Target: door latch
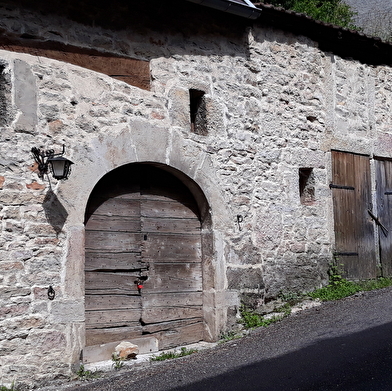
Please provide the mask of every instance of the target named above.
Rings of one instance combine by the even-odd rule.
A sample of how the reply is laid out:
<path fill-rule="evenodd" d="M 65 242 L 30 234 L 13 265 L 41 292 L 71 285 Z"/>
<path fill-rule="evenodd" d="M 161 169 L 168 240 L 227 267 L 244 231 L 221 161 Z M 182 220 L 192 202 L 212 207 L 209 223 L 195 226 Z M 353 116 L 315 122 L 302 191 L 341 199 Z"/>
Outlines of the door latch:
<path fill-rule="evenodd" d="M 376 223 L 376 224 L 380 226 L 381 229 L 385 236 L 388 236 L 388 232 L 389 232 L 387 228 L 380 222 L 379 218 L 372 213 L 371 210 L 368 209 L 368 212 L 371 217 Z"/>
<path fill-rule="evenodd" d="M 137 288 L 139 294 L 141 294 L 141 291 L 144 287 L 144 280 L 145 282 L 148 278 L 148 276 L 141 276 L 136 280 L 134 282 Z"/>

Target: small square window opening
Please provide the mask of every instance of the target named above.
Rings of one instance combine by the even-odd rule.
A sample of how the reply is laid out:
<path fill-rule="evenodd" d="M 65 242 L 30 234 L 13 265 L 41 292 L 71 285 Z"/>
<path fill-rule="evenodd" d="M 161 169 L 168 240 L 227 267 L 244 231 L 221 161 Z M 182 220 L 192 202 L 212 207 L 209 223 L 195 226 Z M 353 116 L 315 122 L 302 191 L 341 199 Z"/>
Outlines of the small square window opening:
<path fill-rule="evenodd" d="M 306 205 L 312 205 L 315 201 L 315 180 L 313 170 L 313 168 L 299 168 L 299 186 L 300 200 L 301 204 Z"/>

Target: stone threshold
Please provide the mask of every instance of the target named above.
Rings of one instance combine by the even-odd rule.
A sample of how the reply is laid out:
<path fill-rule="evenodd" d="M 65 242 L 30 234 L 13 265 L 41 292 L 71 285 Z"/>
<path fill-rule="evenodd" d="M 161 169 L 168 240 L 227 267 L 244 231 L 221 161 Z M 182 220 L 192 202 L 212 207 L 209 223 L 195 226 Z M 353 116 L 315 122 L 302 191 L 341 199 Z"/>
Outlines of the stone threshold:
<path fill-rule="evenodd" d="M 217 342 L 212 343 L 203 341 L 196 343 L 177 347 L 166 350 L 156 351 L 155 352 L 138 354 L 135 359 L 127 360 L 123 361 L 124 364 L 123 367 L 131 367 L 135 365 L 147 362 L 154 356 L 158 356 L 163 353 L 172 352 L 181 352 L 182 348 L 190 349 L 194 349 L 198 351 L 215 347 L 219 343 Z M 106 360 L 88 363 L 84 364 L 84 369 L 89 371 L 96 372 L 94 371 L 103 372 L 114 371 L 113 360 L 109 359 L 111 360 Z"/>

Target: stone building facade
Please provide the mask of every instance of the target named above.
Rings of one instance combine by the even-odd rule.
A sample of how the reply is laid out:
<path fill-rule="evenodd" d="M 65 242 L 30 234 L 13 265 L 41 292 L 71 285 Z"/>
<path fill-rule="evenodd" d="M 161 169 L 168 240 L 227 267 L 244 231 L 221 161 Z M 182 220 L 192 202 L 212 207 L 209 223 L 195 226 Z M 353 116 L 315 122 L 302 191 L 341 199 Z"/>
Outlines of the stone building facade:
<path fill-rule="evenodd" d="M 305 292 L 327 283 L 327 271 L 336 251 L 335 233 L 338 229 L 334 212 L 333 183 L 340 174 L 337 153 L 364 157 L 370 194 L 367 207 L 377 216 L 377 165 L 392 158 L 392 72 L 387 54 L 391 47 L 360 35 L 313 22 L 300 16 L 261 5 L 261 15 L 256 21 L 183 1 L 146 1 L 131 6 L 119 0 L 109 7 L 99 2 L 69 2 L 65 5 L 55 2 L 0 2 L 1 119 L 0 144 L 0 384 L 37 382 L 56 376 L 68 375 L 79 363 L 86 344 L 85 272 L 85 228 L 88 205 L 95 188 L 119 168 L 126 170 L 109 183 L 120 188 L 133 181 L 134 170 L 147 166 L 179 180 L 189 190 L 198 210 L 196 214 L 200 222 L 200 282 L 202 333 L 200 338 L 211 341 L 235 326 L 241 301 L 259 307 L 283 292 Z M 32 147 L 61 150 L 63 144 L 74 165 L 68 181 L 40 179 L 30 151 Z M 371 226 L 370 242 L 376 270 L 361 277 L 381 276 L 378 223 L 365 210 L 366 224 Z M 168 329 L 167 334 L 180 336 L 169 340 L 167 346 L 188 342 L 186 332 Z M 370 48 L 368 54 L 354 48 L 363 39 Z M 361 250 L 341 250 L 342 258 L 356 255 Z M 56 291 L 54 301 L 48 298 L 49 285 Z M 345 190 L 356 187 L 341 183 Z M 299 31 L 301 23 L 311 26 Z"/>

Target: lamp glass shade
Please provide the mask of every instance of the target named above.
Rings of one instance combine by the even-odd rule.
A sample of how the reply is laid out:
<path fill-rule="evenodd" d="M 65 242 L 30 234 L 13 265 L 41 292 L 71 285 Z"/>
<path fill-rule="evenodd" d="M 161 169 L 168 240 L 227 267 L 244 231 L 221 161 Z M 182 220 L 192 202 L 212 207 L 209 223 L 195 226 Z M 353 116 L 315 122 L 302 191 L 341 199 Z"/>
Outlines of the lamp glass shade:
<path fill-rule="evenodd" d="M 63 157 L 54 157 L 48 159 L 48 163 L 50 164 L 51 170 L 54 178 L 59 180 L 68 178 L 70 171 L 70 167 L 73 162 Z"/>

